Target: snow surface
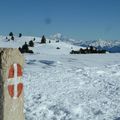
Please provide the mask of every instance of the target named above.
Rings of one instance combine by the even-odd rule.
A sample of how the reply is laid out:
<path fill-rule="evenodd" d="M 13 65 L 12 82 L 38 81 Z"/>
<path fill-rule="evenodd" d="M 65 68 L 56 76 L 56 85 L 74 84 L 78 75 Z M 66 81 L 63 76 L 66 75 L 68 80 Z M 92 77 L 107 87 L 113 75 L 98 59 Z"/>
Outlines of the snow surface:
<path fill-rule="evenodd" d="M 36 38 L 35 44 L 35 48 L 31 48 L 34 52 L 34 54 L 24 54 L 25 58 L 25 63 L 23 79 L 24 85 L 24 93 L 25 101 L 24 108 L 26 120 L 120 120 L 120 53 L 109 54 L 111 53 L 105 54 L 99 54 L 73 55 L 69 54 L 71 48 L 75 49 L 79 49 L 79 47 L 66 43 L 62 42 L 56 43 L 53 39 L 52 43 L 43 44 L 39 44 L 40 38 Z M 21 46 L 26 41 L 28 41 L 35 37 L 26 37 L 18 38 L 16 37 L 15 41 L 6 42 L 5 38 L 1 36 L 0 39 L 0 46 L 9 47 L 17 47 Z M 60 47 L 60 50 L 55 48 Z"/>

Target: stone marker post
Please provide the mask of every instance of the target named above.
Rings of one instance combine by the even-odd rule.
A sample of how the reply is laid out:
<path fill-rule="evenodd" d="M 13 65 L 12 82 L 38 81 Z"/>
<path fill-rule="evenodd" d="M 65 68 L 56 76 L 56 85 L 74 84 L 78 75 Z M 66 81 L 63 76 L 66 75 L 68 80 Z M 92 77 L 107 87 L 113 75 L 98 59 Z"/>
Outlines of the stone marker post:
<path fill-rule="evenodd" d="M 24 59 L 21 53 L 20 53 L 18 49 L 8 48 L 0 48 L 0 120 L 24 120 L 24 115 L 23 110 L 24 106 L 23 93 L 23 84 L 22 79 L 23 69 Z"/>

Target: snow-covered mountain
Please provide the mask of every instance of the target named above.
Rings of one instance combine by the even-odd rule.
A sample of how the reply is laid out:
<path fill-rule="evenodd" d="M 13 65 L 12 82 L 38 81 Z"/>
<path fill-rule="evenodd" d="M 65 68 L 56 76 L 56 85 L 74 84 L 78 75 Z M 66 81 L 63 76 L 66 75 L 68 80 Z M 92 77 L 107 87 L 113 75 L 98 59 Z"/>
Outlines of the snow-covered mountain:
<path fill-rule="evenodd" d="M 77 40 L 69 38 L 66 37 L 59 33 L 56 34 L 52 36 L 51 35 L 51 39 L 64 41 L 65 42 L 69 42 L 75 45 L 79 46 L 88 47 L 89 46 L 93 46 L 99 49 L 104 49 L 108 51 L 113 53 L 118 52 L 120 52 L 120 40 L 101 40 L 103 39 L 95 40 L 91 40 L 87 41 L 83 40 Z"/>
<path fill-rule="evenodd" d="M 78 43 L 76 44 L 79 45 L 86 47 L 89 46 L 94 46 L 98 48 L 99 49 L 104 49 L 110 52 L 115 53 L 116 52 L 120 52 L 120 40 L 103 40 L 99 39 L 101 40 L 97 40 L 85 41 L 81 41 Z"/>
<path fill-rule="evenodd" d="M 75 43 L 76 40 L 71 38 L 69 38 L 65 36 L 60 33 L 55 34 L 50 36 L 50 39 L 55 40 L 59 40 L 65 42 L 71 43 Z"/>

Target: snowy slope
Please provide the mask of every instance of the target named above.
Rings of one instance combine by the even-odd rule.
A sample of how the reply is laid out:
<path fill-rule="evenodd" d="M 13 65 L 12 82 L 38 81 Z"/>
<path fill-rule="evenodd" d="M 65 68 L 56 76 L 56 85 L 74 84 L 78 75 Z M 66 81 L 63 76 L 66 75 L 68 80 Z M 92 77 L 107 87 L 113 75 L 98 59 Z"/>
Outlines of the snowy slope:
<path fill-rule="evenodd" d="M 25 58 L 25 65 L 24 74 L 23 78 L 25 91 L 24 90 L 25 102 L 25 112 L 26 120 L 119 120 L 120 118 L 120 54 L 118 53 L 114 54 L 110 54 L 74 55 L 69 54 L 71 47 L 74 49 L 79 49 L 79 47 L 67 43 L 61 42 L 57 43 L 53 40 L 50 44 L 48 43 L 44 45 L 38 43 L 41 38 L 36 38 L 34 49 L 33 47 L 34 54 L 24 54 Z M 14 41 L 9 42 L 5 42 L 5 39 L 1 38 L 0 41 L 0 46 L 9 47 L 17 47 L 21 46 L 26 41 L 33 39 L 33 37 L 21 37 L 23 38 L 18 38 Z M 56 47 L 60 47 L 62 49 L 56 49 Z"/>

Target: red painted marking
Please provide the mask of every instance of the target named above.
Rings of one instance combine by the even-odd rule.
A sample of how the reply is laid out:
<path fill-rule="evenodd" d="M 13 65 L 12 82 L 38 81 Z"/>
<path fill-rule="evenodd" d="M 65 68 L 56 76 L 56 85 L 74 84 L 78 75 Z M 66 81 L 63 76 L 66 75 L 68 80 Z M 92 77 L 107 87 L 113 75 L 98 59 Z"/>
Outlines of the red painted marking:
<path fill-rule="evenodd" d="M 23 84 L 21 83 L 19 83 L 17 87 L 17 91 L 18 91 L 17 97 L 19 97 L 21 95 L 23 88 Z"/>
<path fill-rule="evenodd" d="M 8 85 L 8 90 L 11 97 L 15 96 L 14 95 L 14 85 Z"/>
<path fill-rule="evenodd" d="M 9 80 L 13 80 L 13 84 L 9 84 L 8 87 L 8 91 L 10 96 L 13 97 L 14 97 L 14 66 L 12 65 L 9 70 L 8 79 Z M 18 98 L 21 94 L 23 89 L 23 83 L 22 83 L 18 81 L 17 88 L 17 96 Z M 22 74 L 22 69 L 20 65 L 18 63 L 17 66 L 17 76 L 20 77 L 21 77 L 23 73 Z"/>
<path fill-rule="evenodd" d="M 13 78 L 14 76 L 14 66 L 12 65 L 9 70 L 9 74 L 8 78 Z M 17 65 L 17 74 L 18 76 L 22 76 L 23 73 L 22 72 L 21 66 L 18 64 Z"/>
<path fill-rule="evenodd" d="M 19 97 L 21 95 L 23 88 L 23 84 L 21 83 L 19 83 L 17 87 L 17 91 L 18 91 L 17 97 Z M 14 85 L 8 85 L 8 90 L 11 97 L 15 96 L 14 95 Z"/>

